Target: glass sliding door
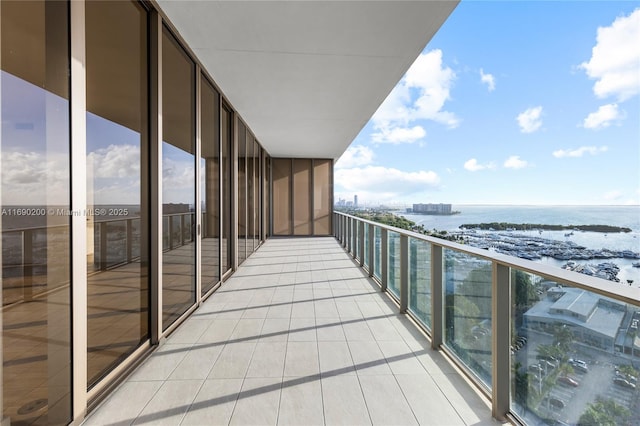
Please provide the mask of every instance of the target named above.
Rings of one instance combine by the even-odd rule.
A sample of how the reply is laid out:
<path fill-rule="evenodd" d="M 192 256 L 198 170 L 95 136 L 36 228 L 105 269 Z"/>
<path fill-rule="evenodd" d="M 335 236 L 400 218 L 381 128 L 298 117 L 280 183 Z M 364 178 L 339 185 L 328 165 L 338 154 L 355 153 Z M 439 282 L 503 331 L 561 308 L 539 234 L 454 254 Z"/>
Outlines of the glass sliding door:
<path fill-rule="evenodd" d="M 284 236 L 291 235 L 292 231 L 291 222 L 291 167 L 292 159 L 277 159 L 272 159 L 273 199 L 272 207 L 273 209 L 273 234 L 277 236 Z"/>
<path fill-rule="evenodd" d="M 247 215 L 247 159 L 246 136 L 246 128 L 244 124 L 238 120 L 238 127 L 237 148 L 238 156 L 237 161 L 238 167 L 237 171 L 238 203 L 237 229 L 238 233 L 238 265 L 242 263 L 246 258 Z"/>
<path fill-rule="evenodd" d="M 87 214 L 88 354 L 88 385 L 92 386 L 149 337 L 148 246 L 148 175 L 147 13 L 139 4 L 129 1 L 90 1 L 86 5 L 87 135 L 87 209 L 92 214 Z"/>
<path fill-rule="evenodd" d="M 255 193 L 255 189 L 254 174 L 255 170 L 254 151 L 254 138 L 247 130 L 246 147 L 246 158 L 247 170 L 246 174 L 247 178 L 247 220 L 246 243 L 246 256 L 250 255 L 253 251 L 254 247 L 254 243 L 253 239 L 254 235 L 255 219 L 254 215 Z"/>
<path fill-rule="evenodd" d="M 45 424 L 67 424 L 72 420 L 71 401 L 71 310 L 70 251 L 70 163 L 69 6 L 67 2 L 33 1 L 4 1 L 0 2 L 1 54 L 0 94 L 2 123 L 0 141 L 2 255 L 1 262 L 0 359 L 2 370 L 0 377 L 0 421 L 4 424 L 18 425 Z"/>
<path fill-rule="evenodd" d="M 294 235 L 311 235 L 312 231 L 311 222 L 311 208 L 310 204 L 311 198 L 310 194 L 311 190 L 311 160 L 303 159 L 293 159 L 293 201 L 294 205 L 293 214 Z"/>
<path fill-rule="evenodd" d="M 220 280 L 220 149 L 220 126 L 219 95 L 205 78 L 201 76 L 201 147 L 200 170 L 200 186 L 202 213 L 201 252 L 201 291 L 203 295 L 217 284 Z"/>
<path fill-rule="evenodd" d="M 162 39 L 162 164 L 162 192 L 163 234 L 162 287 L 163 329 L 167 328 L 191 306 L 195 303 L 195 161 L 195 65 L 165 27 Z"/>
<path fill-rule="evenodd" d="M 227 106 L 223 104 L 220 112 L 221 128 L 220 127 L 221 143 L 222 189 L 222 231 L 221 251 L 222 273 L 224 274 L 232 268 L 233 257 L 232 256 L 233 250 L 232 237 L 232 223 L 231 219 L 233 215 L 232 200 L 233 187 L 232 168 L 233 164 L 232 159 L 232 143 L 233 137 L 232 122 L 233 116 L 232 112 Z"/>
<path fill-rule="evenodd" d="M 261 187 L 260 183 L 261 181 L 260 176 L 262 172 L 261 152 L 261 148 L 256 139 L 254 141 L 254 151 L 253 155 L 254 163 L 254 174 L 253 178 L 254 184 L 254 207 L 253 211 L 254 221 L 253 237 L 254 247 L 254 252 L 260 243 L 261 217 L 260 211 L 261 207 Z"/>
<path fill-rule="evenodd" d="M 313 206 L 314 212 L 313 216 L 314 228 L 314 235 L 327 235 L 331 234 L 332 193 L 333 191 L 331 180 L 333 160 L 313 160 Z"/>

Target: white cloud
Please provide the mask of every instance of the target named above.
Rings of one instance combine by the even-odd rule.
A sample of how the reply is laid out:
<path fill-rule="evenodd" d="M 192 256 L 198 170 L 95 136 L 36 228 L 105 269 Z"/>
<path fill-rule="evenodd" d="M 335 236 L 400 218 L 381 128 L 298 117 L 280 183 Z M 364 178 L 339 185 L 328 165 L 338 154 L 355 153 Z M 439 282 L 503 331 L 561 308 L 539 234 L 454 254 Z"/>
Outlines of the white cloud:
<path fill-rule="evenodd" d="M 538 107 L 529 108 L 523 112 L 518 115 L 516 119 L 520 127 L 521 132 L 526 133 L 532 133 L 538 130 L 542 126 L 542 122 L 541 118 L 543 109 L 542 106 L 536 106 Z"/>
<path fill-rule="evenodd" d="M 477 159 L 473 158 L 470 159 L 464 163 L 464 168 L 469 171 L 473 172 L 488 169 L 494 169 L 495 165 L 493 163 L 481 164 L 478 163 Z"/>
<path fill-rule="evenodd" d="M 88 172 L 99 178 L 115 178 L 134 177 L 138 178 L 140 174 L 140 151 L 139 146 L 129 145 L 111 145 L 106 148 L 99 149 L 88 154 L 87 159 Z"/>
<path fill-rule="evenodd" d="M 488 90 L 490 92 L 494 90 L 495 90 L 495 77 L 491 74 L 487 73 L 486 75 L 483 70 L 484 69 L 480 69 L 480 72 L 481 82 L 487 84 Z"/>
<path fill-rule="evenodd" d="M 591 113 L 584 119 L 583 126 L 588 129 L 600 129 L 608 127 L 613 123 L 621 121 L 625 118 L 625 114 L 619 110 L 617 104 L 607 104 L 599 107 L 599 109 L 595 112 Z"/>
<path fill-rule="evenodd" d="M 592 50 L 592 56 L 588 62 L 584 62 L 578 67 L 583 68 L 590 78 L 597 80 L 593 87 L 594 94 L 601 99 L 613 95 L 621 102 L 640 93 L 640 7 L 628 16 L 618 17 L 609 27 L 599 27 L 597 31 L 596 44 Z"/>
<path fill-rule="evenodd" d="M 571 157 L 575 158 L 580 157 L 587 153 L 594 155 L 608 151 L 608 146 L 602 146 L 598 147 L 592 146 L 583 146 L 576 149 L 570 150 L 557 150 L 553 152 L 553 156 L 557 158 L 562 158 Z"/>
<path fill-rule="evenodd" d="M 432 120 L 452 128 L 457 127 L 460 121 L 455 114 L 443 110 L 445 102 L 450 99 L 450 89 L 456 76 L 453 70 L 443 65 L 442 60 L 442 51 L 437 49 L 420 55 L 412 65 L 402 79 L 391 92 L 380 106 L 372 118 L 376 132 L 373 137 L 377 143 L 388 143 L 413 142 L 418 139 L 410 139 L 388 138 L 399 134 L 395 129 L 412 130 L 411 136 L 417 137 L 420 126 L 410 126 L 415 120 Z"/>
<path fill-rule="evenodd" d="M 368 166 L 361 168 L 339 169 L 335 170 L 335 180 L 337 189 L 349 194 L 358 194 L 361 199 L 374 200 L 388 200 L 422 192 L 431 189 L 437 189 L 440 183 L 440 178 L 434 171 L 403 172 L 397 169 L 378 166 Z"/>
<path fill-rule="evenodd" d="M 69 200 L 69 185 L 70 173 L 68 153 L 63 153 L 31 151 L 26 152 L 14 151 L 6 151 L 2 153 L 1 162 L 2 200 L 5 205 L 32 205 L 63 204 Z"/>
<path fill-rule="evenodd" d="M 380 143 L 390 143 L 394 144 L 407 143 L 412 143 L 426 137 L 426 132 L 422 126 L 415 126 L 412 128 L 405 128 L 401 127 L 389 128 L 380 128 L 378 133 L 373 134 L 372 137 L 373 142 Z"/>
<path fill-rule="evenodd" d="M 518 169 L 524 168 L 528 166 L 528 162 L 524 160 L 520 159 L 520 157 L 518 156 L 510 156 L 504 163 L 503 165 L 505 168 Z"/>
<path fill-rule="evenodd" d="M 357 145 L 355 146 L 351 146 L 346 150 L 335 164 L 335 169 L 344 168 L 350 168 L 372 164 L 375 153 L 368 147 L 361 145 Z"/>

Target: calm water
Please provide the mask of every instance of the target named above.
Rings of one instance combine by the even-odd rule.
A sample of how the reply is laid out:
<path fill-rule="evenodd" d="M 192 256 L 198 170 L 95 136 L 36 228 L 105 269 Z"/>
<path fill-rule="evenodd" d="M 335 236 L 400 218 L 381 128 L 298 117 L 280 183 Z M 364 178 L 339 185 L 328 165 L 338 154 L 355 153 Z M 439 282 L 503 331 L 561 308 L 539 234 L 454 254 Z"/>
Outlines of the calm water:
<path fill-rule="evenodd" d="M 543 231 L 541 235 L 536 231 L 518 232 L 555 240 L 569 239 L 580 245 L 593 249 L 631 250 L 640 253 L 640 206 L 510 206 L 454 205 L 453 209 L 462 213 L 450 216 L 434 216 L 397 213 L 429 229 L 459 231 L 459 225 L 494 222 L 527 223 L 567 225 L 608 225 L 631 228 L 632 232 L 628 233 L 602 234 L 604 233 L 574 231 L 574 235 L 565 238 L 566 231 Z M 629 279 L 635 280 L 633 286 L 640 286 L 640 269 L 630 266 L 636 260 L 626 259 L 580 261 L 580 263 L 597 263 L 605 261 L 612 261 L 620 267 L 619 277 L 622 283 Z M 566 262 L 544 257 L 540 262 L 560 266 Z"/>

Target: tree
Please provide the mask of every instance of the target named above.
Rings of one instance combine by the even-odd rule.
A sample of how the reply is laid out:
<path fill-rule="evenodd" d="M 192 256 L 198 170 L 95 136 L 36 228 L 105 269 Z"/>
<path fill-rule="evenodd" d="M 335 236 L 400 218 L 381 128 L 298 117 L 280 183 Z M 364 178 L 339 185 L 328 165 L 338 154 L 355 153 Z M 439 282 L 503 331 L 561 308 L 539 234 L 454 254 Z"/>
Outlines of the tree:
<path fill-rule="evenodd" d="M 581 426 L 612 426 L 625 425 L 629 424 L 631 414 L 629 410 L 623 406 L 617 403 L 612 399 L 597 398 L 596 402 L 588 404 L 587 408 L 579 419 L 578 424 Z"/>
<path fill-rule="evenodd" d="M 518 308 L 526 308 L 531 306 L 535 302 L 540 300 L 535 287 L 531 281 L 530 275 L 522 271 L 515 271 L 515 303 Z"/>

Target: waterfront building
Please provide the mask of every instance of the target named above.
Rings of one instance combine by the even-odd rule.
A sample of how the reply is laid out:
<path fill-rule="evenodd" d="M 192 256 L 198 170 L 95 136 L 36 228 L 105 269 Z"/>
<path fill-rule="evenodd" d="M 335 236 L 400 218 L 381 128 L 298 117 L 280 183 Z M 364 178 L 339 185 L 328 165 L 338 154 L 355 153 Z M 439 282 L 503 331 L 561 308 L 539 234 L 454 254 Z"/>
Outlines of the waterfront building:
<path fill-rule="evenodd" d="M 452 204 L 443 204 L 441 203 L 437 204 L 429 203 L 427 204 L 413 204 L 412 212 L 420 214 L 426 214 L 447 215 L 452 213 Z"/>

